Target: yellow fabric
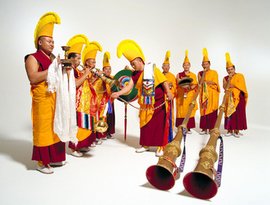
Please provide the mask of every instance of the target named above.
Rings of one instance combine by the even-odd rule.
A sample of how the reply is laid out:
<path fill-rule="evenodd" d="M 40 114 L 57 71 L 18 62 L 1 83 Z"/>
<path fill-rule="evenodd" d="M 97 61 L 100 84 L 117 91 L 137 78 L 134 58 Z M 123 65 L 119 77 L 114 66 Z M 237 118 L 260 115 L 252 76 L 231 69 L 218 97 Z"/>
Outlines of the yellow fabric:
<path fill-rule="evenodd" d="M 226 60 L 226 68 L 233 67 L 234 66 L 232 62 L 231 61 L 230 54 L 228 52 L 225 54 Z"/>
<path fill-rule="evenodd" d="M 82 112 L 88 114 L 90 114 L 90 99 L 92 96 L 91 89 L 90 91 L 90 86 L 88 80 L 85 80 L 81 86 L 82 86 L 82 90 L 81 97 L 78 103 L 77 110 L 78 112 Z M 89 136 L 91 135 L 92 131 L 90 130 L 78 127 L 78 131 L 76 136 L 77 136 L 78 141 L 81 141 L 85 139 Z M 83 73 L 77 69 L 78 75 L 79 77 L 84 74 Z"/>
<path fill-rule="evenodd" d="M 184 63 L 190 63 L 188 56 L 188 50 L 185 51 L 185 56 L 183 64 Z"/>
<path fill-rule="evenodd" d="M 143 74 L 143 71 L 136 84 L 136 88 L 138 89 L 138 102 L 140 105 L 141 110 L 140 110 L 139 114 L 140 120 L 140 127 L 142 127 L 146 125 L 151 119 L 153 115 L 154 111 L 153 109 L 149 109 L 145 110 L 147 108 L 153 108 L 153 105 L 146 105 L 141 102 L 142 92 Z M 159 69 L 155 67 L 154 70 L 154 86 L 155 88 L 160 84 L 168 80 L 166 78 L 163 74 Z M 165 99 L 165 96 L 164 97 Z"/>
<path fill-rule="evenodd" d="M 232 92 L 230 92 L 228 99 L 227 103 L 226 101 L 226 105 L 225 116 L 227 117 L 231 116 L 236 110 L 236 109 L 233 98 Z"/>
<path fill-rule="evenodd" d="M 171 86 L 170 90 L 174 97 L 176 96 L 176 90 L 177 88 L 176 83 L 176 79 L 174 75 L 170 72 L 164 74 L 166 78 L 169 85 L 170 86 L 171 84 Z"/>
<path fill-rule="evenodd" d="M 171 57 L 170 51 L 167 51 L 165 57 L 163 64 L 170 64 L 170 60 L 169 62 L 170 59 L 170 55 Z"/>
<path fill-rule="evenodd" d="M 54 24 L 60 24 L 61 22 L 61 20 L 57 13 L 52 12 L 48 12 L 41 16 L 36 26 L 34 34 L 34 43 L 36 48 L 38 48 L 38 41 L 39 37 L 44 36 L 53 37 L 53 34 Z"/>
<path fill-rule="evenodd" d="M 239 96 L 241 91 L 244 92 L 245 97 L 245 101 L 247 105 L 248 98 L 248 94 L 247 90 L 244 75 L 240 73 L 235 73 L 232 78 L 230 83 L 236 87 L 232 88 L 229 89 L 232 94 L 234 106 L 236 108 L 238 105 L 240 100 Z"/>
<path fill-rule="evenodd" d="M 88 59 L 96 59 L 96 56 L 98 51 L 102 52 L 102 48 L 100 44 L 98 43 L 99 42 L 94 41 L 90 42 L 90 43 L 86 45 L 82 53 L 82 61 L 84 65 L 86 63 L 84 62 Z"/>
<path fill-rule="evenodd" d="M 88 80 L 86 80 L 82 83 L 81 88 L 81 92 L 82 92 L 80 97 L 79 102 L 75 102 L 77 103 L 77 110 L 78 112 L 82 112 L 88 114 L 90 114 L 90 99 L 92 96 L 91 89 L 90 91 L 90 86 Z M 83 74 L 82 72 L 77 69 L 76 69 L 78 73 L 78 77 L 82 76 Z"/>
<path fill-rule="evenodd" d="M 79 142 L 84 140 L 91 135 L 92 131 L 90 130 L 78 127 L 78 131 L 76 136 Z"/>
<path fill-rule="evenodd" d="M 60 141 L 60 140 L 57 135 L 53 132 L 53 124 L 55 108 L 55 93 L 48 93 L 47 89 L 48 87 L 45 81 L 44 81 L 36 85 L 32 85 L 31 87 L 32 103 L 32 113 L 33 135 L 33 144 L 36 146 L 40 147 L 49 146 L 56 143 Z"/>
<path fill-rule="evenodd" d="M 203 58 L 202 62 L 205 62 L 210 61 L 208 57 L 208 52 L 206 48 L 203 48 Z"/>
<path fill-rule="evenodd" d="M 101 101 L 107 97 L 106 96 L 109 92 L 108 93 L 108 89 L 110 89 L 110 88 L 106 83 L 104 87 L 103 81 L 99 78 L 93 83 L 93 86 L 96 92 L 97 96 L 97 103 L 99 112 L 99 116 L 97 117 L 102 117 L 104 113 L 105 109 L 105 105 L 101 103 L 105 103 Z M 106 102 L 107 104 L 107 99 Z"/>
<path fill-rule="evenodd" d="M 127 39 L 120 42 L 117 48 L 117 55 L 119 59 L 122 55 L 124 55 L 126 59 L 130 62 L 136 58 L 139 57 L 145 62 L 145 58 L 143 53 L 140 47 L 136 42 L 132 40 Z"/>
<path fill-rule="evenodd" d="M 204 96 L 207 92 L 207 96 L 205 96 L 207 99 L 207 105 L 205 108 L 202 104 L 202 101 L 200 101 L 200 112 L 201 116 L 203 116 L 209 114 L 218 109 L 219 105 L 219 97 L 220 89 L 218 79 L 218 73 L 214 70 L 207 70 L 205 76 L 205 81 L 211 81 L 215 83 L 214 85 L 208 85 L 205 83 L 203 84 L 202 89 L 200 93 L 200 98 L 201 100 L 203 95 Z"/>
<path fill-rule="evenodd" d="M 174 75 L 170 72 L 164 74 L 166 78 L 169 85 L 170 88 L 171 86 L 170 90 L 174 97 L 175 98 L 176 96 L 176 92 L 177 88 L 176 83 L 176 79 Z M 174 115 L 174 99 L 173 99 L 171 107 L 172 111 L 172 123 L 174 126 L 174 118 L 175 120 Z"/>
<path fill-rule="evenodd" d="M 82 48 L 85 43 L 86 46 L 89 42 L 88 38 L 84 35 L 82 34 L 78 34 L 74 36 L 67 42 L 67 46 L 70 46 L 70 48 L 67 52 L 67 54 L 72 53 L 74 53 L 81 54 Z"/>
<path fill-rule="evenodd" d="M 192 101 L 194 95 L 196 91 L 196 89 L 189 90 L 186 95 L 186 98 L 184 98 L 184 90 L 181 86 L 177 86 L 176 103 L 176 118 L 185 118 L 189 108 L 189 106 Z M 195 74 L 191 72 L 187 75 L 187 76 L 193 79 L 191 85 L 198 85 L 197 79 Z M 190 117 L 194 117 L 198 108 L 197 100 L 194 108 L 195 109 L 193 109 Z"/>
<path fill-rule="evenodd" d="M 111 67 L 109 60 L 110 60 L 110 53 L 109 52 L 105 52 L 103 58 L 103 68 L 106 67 Z"/>

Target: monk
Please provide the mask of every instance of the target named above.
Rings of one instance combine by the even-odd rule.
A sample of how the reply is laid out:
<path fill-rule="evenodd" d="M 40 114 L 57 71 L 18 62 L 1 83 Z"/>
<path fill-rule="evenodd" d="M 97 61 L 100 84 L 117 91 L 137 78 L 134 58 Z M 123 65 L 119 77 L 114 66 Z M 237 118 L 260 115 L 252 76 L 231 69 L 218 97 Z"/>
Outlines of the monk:
<path fill-rule="evenodd" d="M 35 46 L 37 50 L 36 52 L 25 56 L 25 66 L 28 78 L 31 86 L 32 106 L 32 115 L 33 137 L 33 149 L 32 160 L 38 161 L 37 170 L 46 174 L 52 174 L 54 171 L 52 166 L 61 166 L 65 164 L 65 143 L 61 142 L 58 136 L 53 132 L 53 124 L 55 109 L 55 93 L 48 93 L 48 86 L 46 82 L 48 73 L 48 69 L 50 65 L 55 57 L 53 54 L 54 45 L 53 32 L 54 24 L 60 24 L 60 18 L 56 13 L 50 12 L 43 15 L 40 19 L 36 27 L 35 34 Z"/>
<path fill-rule="evenodd" d="M 90 102 L 91 94 L 88 82 L 88 80 L 90 73 L 90 69 L 86 67 L 83 70 L 80 66 L 81 60 L 81 53 L 83 46 L 88 44 L 89 42 L 88 38 L 84 34 L 79 34 L 74 36 L 69 40 L 67 44 L 70 48 L 68 52 L 68 59 L 70 59 L 72 63 L 72 69 L 74 69 L 75 82 L 76 86 L 76 109 L 77 121 L 78 131 L 76 136 L 78 140 L 76 144 L 69 141 L 69 147 L 71 150 L 71 155 L 75 157 L 82 157 L 84 153 L 90 150 L 91 141 L 90 137 L 92 130 L 90 116 Z"/>
<path fill-rule="evenodd" d="M 106 119 L 108 126 L 108 128 L 106 132 L 106 138 L 103 139 L 111 139 L 115 138 L 111 135 L 115 133 L 115 114 L 114 105 L 114 101 L 112 98 L 108 98 L 107 106 L 108 106 L 107 112 L 106 115 Z M 105 76 L 110 79 L 113 79 L 113 76 L 111 75 L 112 69 L 109 61 L 110 59 L 110 54 L 109 52 L 105 52 L 104 54 L 103 61 L 103 69 L 102 69 Z M 110 86 L 107 83 L 107 89 L 109 96 L 111 92 Z"/>
<path fill-rule="evenodd" d="M 170 101 L 174 98 L 171 92 L 166 78 L 161 72 L 154 64 L 148 63 L 146 64 L 143 52 L 137 43 L 132 40 L 124 40 L 118 45 L 117 52 L 119 58 L 122 54 L 129 60 L 130 64 L 135 70 L 129 83 L 121 90 L 117 92 L 112 93 L 111 98 L 118 98 L 119 96 L 129 92 L 133 88 L 134 84 L 138 90 L 138 102 L 140 106 L 139 116 L 140 118 L 140 143 L 141 147 L 136 150 L 137 153 L 148 151 L 150 146 L 154 146 L 158 147 L 155 155 L 159 157 L 163 155 L 163 148 L 168 142 L 168 136 L 169 128 L 167 107 L 166 98 Z"/>
<path fill-rule="evenodd" d="M 170 51 L 167 51 L 165 57 L 164 61 L 162 65 L 162 68 L 163 72 L 162 72 L 165 76 L 169 85 L 170 90 L 173 95 L 173 96 L 175 99 L 176 93 L 176 79 L 174 75 L 170 71 Z M 173 138 L 173 134 L 174 116 L 174 99 L 170 102 L 170 110 L 169 123 L 170 123 L 169 127 L 169 131 L 168 142 L 171 142 Z"/>
<path fill-rule="evenodd" d="M 226 68 L 228 75 L 223 78 L 223 88 L 226 89 L 229 77 L 230 75 L 231 77 L 230 84 L 229 88 L 230 94 L 226 108 L 225 117 L 225 122 L 224 127 L 227 131 L 227 132 L 226 136 L 230 136 L 232 135 L 235 137 L 239 138 L 241 134 L 238 130 L 247 130 L 246 107 L 248 98 L 248 94 L 245 81 L 244 75 L 240 73 L 236 73 L 235 67 L 233 63 L 231 62 L 229 53 L 226 53 Z"/>
<path fill-rule="evenodd" d="M 191 65 L 188 56 L 188 51 L 186 50 L 185 54 L 185 58 L 182 66 L 184 71 L 181 72 L 177 74 L 176 79 L 177 83 L 176 106 L 176 127 L 177 127 L 182 124 L 183 121 L 188 111 L 190 103 L 192 102 L 193 97 L 196 92 L 198 84 L 196 75 L 192 72 L 190 70 Z M 198 108 L 197 101 L 194 108 L 195 109 L 193 109 L 188 122 L 187 124 L 187 128 L 188 130 L 187 134 L 191 134 L 191 128 L 195 128 L 195 117 L 196 111 Z M 188 85 L 182 86 L 179 85 L 179 82 L 185 78 L 191 78 L 192 82 Z"/>
<path fill-rule="evenodd" d="M 206 48 L 204 48 L 203 51 L 203 57 L 202 66 L 206 72 L 204 81 L 200 94 L 200 128 L 202 129 L 200 133 L 201 135 L 207 134 L 209 130 L 213 129 L 217 118 L 217 113 L 219 105 L 219 97 L 220 89 L 218 79 L 218 74 L 215 70 L 211 69 L 210 68 L 211 65 Z M 198 81 L 200 82 L 203 72 L 204 71 L 200 71 L 198 74 Z"/>

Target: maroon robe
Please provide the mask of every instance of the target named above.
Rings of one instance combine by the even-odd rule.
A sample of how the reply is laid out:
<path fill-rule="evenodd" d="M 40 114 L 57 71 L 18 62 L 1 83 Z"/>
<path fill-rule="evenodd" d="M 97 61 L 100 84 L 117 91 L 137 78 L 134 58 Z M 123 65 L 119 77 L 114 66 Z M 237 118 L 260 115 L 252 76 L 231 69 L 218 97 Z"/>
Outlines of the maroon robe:
<path fill-rule="evenodd" d="M 163 133 L 165 133 L 166 123 L 166 108 L 165 104 L 159 108 L 155 110 L 151 120 L 144 126 L 140 128 L 140 145 L 143 146 L 165 146 L 168 142 L 168 136 Z M 155 89 L 155 102 L 154 107 L 156 107 L 164 103 L 164 97 L 165 93 L 162 85 L 160 83 Z M 142 73 L 142 71 L 134 71 L 132 77 L 132 81 L 133 79 L 134 84 L 136 84 L 139 78 Z"/>

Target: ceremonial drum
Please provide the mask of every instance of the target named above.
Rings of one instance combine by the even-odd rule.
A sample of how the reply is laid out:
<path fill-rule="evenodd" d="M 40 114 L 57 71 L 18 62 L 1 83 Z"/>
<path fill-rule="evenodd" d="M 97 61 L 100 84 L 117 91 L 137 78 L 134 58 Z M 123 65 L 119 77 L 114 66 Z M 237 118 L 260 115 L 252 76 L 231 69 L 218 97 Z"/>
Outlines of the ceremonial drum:
<path fill-rule="evenodd" d="M 116 92 L 120 90 L 128 84 L 130 80 L 132 75 L 132 71 L 130 70 L 121 70 L 114 76 L 114 80 L 118 82 L 119 83 L 114 84 L 112 88 L 111 88 L 113 92 Z M 121 98 L 122 99 L 128 102 L 131 102 L 137 99 L 138 90 L 134 86 L 131 91 L 125 94 L 120 96 L 121 100 L 118 97 L 118 100 L 122 101 Z"/>

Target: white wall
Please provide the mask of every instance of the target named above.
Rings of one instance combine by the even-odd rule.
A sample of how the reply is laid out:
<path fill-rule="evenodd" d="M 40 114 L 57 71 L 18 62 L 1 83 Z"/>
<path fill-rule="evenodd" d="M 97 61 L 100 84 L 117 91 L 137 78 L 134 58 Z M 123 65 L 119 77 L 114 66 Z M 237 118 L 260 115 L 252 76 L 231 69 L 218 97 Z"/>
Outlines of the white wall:
<path fill-rule="evenodd" d="M 197 73 L 201 68 L 200 64 L 202 59 L 201 51 L 203 47 L 207 47 L 212 64 L 212 68 L 218 71 L 221 84 L 225 71 L 225 60 L 224 53 L 229 50 L 233 62 L 236 66 L 238 72 L 244 73 L 246 80 L 250 98 L 248 104 L 248 122 L 250 126 L 264 126 L 269 128 L 269 120 L 270 112 L 268 107 L 270 103 L 269 90 L 269 82 L 270 30 L 269 26 L 270 18 L 269 12 L 270 4 L 268 0 L 229 0 L 225 1 L 213 0 L 196 1 L 192 0 L 187 1 L 179 0 L 166 1 L 160 0 L 137 1 L 121 0 L 109 1 L 111 0 L 41 1 L 32 0 L 28 1 L 0 1 L 0 19 L 2 19 L 0 36 L 1 46 L 0 105 L 1 116 L 0 131 L 13 129 L 13 130 L 31 127 L 30 118 L 31 99 L 29 93 L 29 83 L 25 72 L 23 59 L 24 55 L 35 51 L 33 41 L 34 30 L 39 17 L 47 11 L 56 11 L 60 16 L 63 24 L 55 26 L 55 54 L 62 53 L 60 46 L 65 44 L 72 35 L 82 33 L 88 36 L 90 40 L 96 40 L 102 45 L 104 50 L 111 52 L 111 64 L 115 73 L 122 69 L 128 63 L 124 58 L 116 59 L 116 48 L 119 42 L 126 38 L 134 39 L 140 44 L 148 60 L 156 63 L 160 66 L 163 61 L 166 50 L 171 50 L 171 71 L 175 74 L 181 70 L 185 49 L 188 49 L 193 71 Z M 129 122 L 134 121 L 138 123 L 134 110 L 129 107 Z M 103 54 L 98 54 L 97 61 L 97 67 L 101 67 Z M 118 102 L 117 106 L 120 114 L 123 113 L 122 105 Z M 123 127 L 121 115 L 118 119 L 118 127 Z"/>

